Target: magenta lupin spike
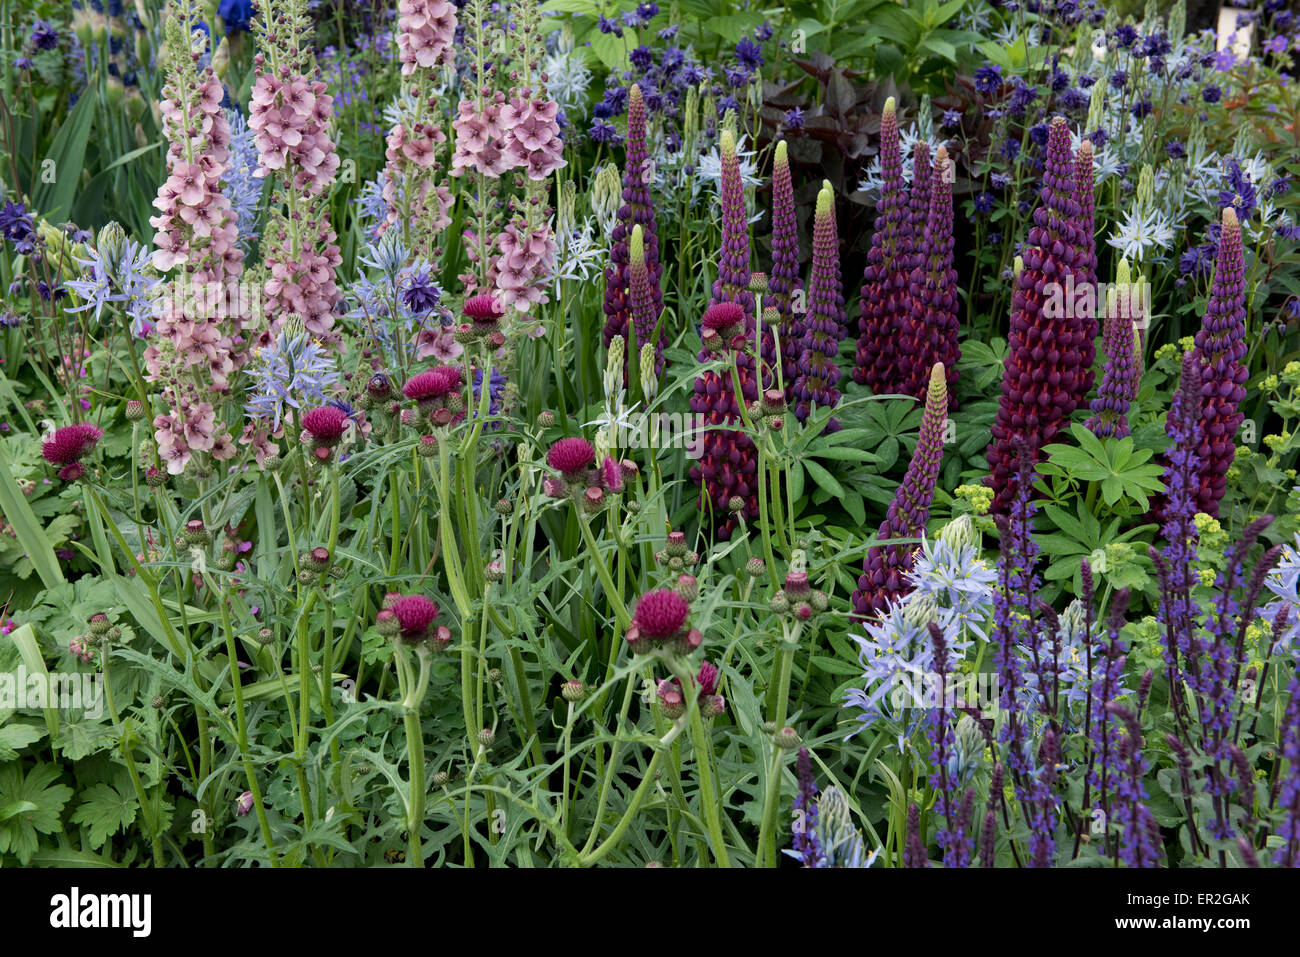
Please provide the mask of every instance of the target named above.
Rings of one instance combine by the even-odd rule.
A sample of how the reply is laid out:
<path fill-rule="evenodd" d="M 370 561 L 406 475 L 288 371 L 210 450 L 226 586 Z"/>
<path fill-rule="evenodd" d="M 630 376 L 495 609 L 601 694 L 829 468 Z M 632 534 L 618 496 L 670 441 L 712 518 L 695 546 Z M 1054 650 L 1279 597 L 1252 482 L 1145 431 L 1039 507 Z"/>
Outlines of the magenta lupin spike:
<path fill-rule="evenodd" d="M 835 219 L 834 196 L 829 183 L 825 183 L 818 196 L 815 216 L 813 254 L 803 340 L 793 391 L 794 413 L 799 422 L 805 422 L 813 405 L 823 408 L 836 406 L 841 394 L 837 386 L 841 373 L 836 361 L 846 319 L 840 270 L 839 245 Z M 837 431 L 840 425 L 833 417 L 828 424 L 827 431 Z"/>
<path fill-rule="evenodd" d="M 775 151 L 772 184 L 772 267 L 763 304 L 775 308 L 779 315 L 777 338 L 765 328 L 762 343 L 763 360 L 768 370 L 776 369 L 777 341 L 779 336 L 782 381 L 787 401 L 791 399 L 803 334 L 803 316 L 806 312 L 806 304 L 803 300 L 803 283 L 800 275 L 797 224 L 792 182 L 785 141 L 778 141 Z"/>
<path fill-rule="evenodd" d="M 944 363 L 949 387 L 956 382 L 958 375 L 956 364 L 960 357 L 957 284 L 957 275 L 953 265 L 953 220 L 950 163 L 946 148 L 940 145 L 931 170 L 930 197 L 924 229 L 914 247 L 919 250 L 920 260 L 911 271 L 908 282 L 908 305 L 897 334 L 896 383 L 897 391 L 923 399 L 934 363 Z"/>
<path fill-rule="evenodd" d="M 1245 398 L 1249 370 L 1241 363 L 1247 352 L 1245 337 L 1246 311 L 1242 235 L 1235 209 L 1230 206 L 1223 210 L 1218 255 L 1208 303 L 1201 327 L 1195 338 L 1195 349 L 1202 366 L 1202 433 L 1198 455 L 1200 462 L 1200 486 L 1197 496 L 1198 510 L 1217 517 L 1226 486 L 1226 474 L 1235 457 L 1237 432 L 1244 417 L 1238 406 Z"/>
<path fill-rule="evenodd" d="M 602 339 L 607 347 L 616 335 L 629 339 L 629 323 L 632 319 L 630 254 L 629 245 L 633 226 L 642 226 L 648 288 L 656 321 L 662 309 L 661 264 L 654 211 L 650 191 L 652 165 L 647 142 L 647 111 L 639 87 L 634 83 L 629 92 L 625 167 L 623 175 L 622 203 L 611 236 L 610 264 L 606 265 L 604 310 L 606 318 Z M 625 377 L 628 363 L 637 361 L 639 347 L 646 342 L 640 339 L 641 332 L 633 327 L 638 337 L 635 343 L 629 341 L 625 357 Z"/>
<path fill-rule="evenodd" d="M 1081 212 L 1076 196 L 1075 173 L 1068 127 L 1063 117 L 1051 121 L 1042 191 L 1022 256 L 1023 262 L 1013 293 L 1008 356 L 1005 362 L 1001 393 L 987 456 L 991 474 L 984 481 L 995 493 L 990 508 L 994 514 L 1004 512 L 1011 500 L 1018 445 L 1023 445 L 1031 467 L 1040 460 L 1042 447 L 1053 440 L 1092 387 L 1092 363 L 1095 355 L 1094 318 L 1077 316 L 1071 308 L 1062 317 L 1046 305 L 1049 298 L 1060 302 L 1064 292 L 1083 280 Z"/>
<path fill-rule="evenodd" d="M 927 399 L 917 444 L 904 478 L 896 492 L 876 536 L 882 544 L 872 546 L 868 551 L 857 586 L 851 597 L 855 615 L 861 618 L 873 617 L 885 608 L 889 601 L 899 599 L 912 589 L 906 577 L 913 567 L 913 557 L 918 545 L 889 543 L 891 539 L 917 537 L 924 533 L 942 460 L 948 405 L 945 368 L 937 362 L 931 372 L 927 390 Z"/>
<path fill-rule="evenodd" d="M 892 96 L 886 102 L 882 116 L 880 153 L 882 174 L 881 194 L 877 201 L 875 227 L 861 286 L 859 333 L 853 372 L 854 380 L 869 387 L 876 395 L 892 391 L 895 383 L 896 337 L 906 311 L 911 239 L 911 219 L 904 176 L 895 102 Z"/>

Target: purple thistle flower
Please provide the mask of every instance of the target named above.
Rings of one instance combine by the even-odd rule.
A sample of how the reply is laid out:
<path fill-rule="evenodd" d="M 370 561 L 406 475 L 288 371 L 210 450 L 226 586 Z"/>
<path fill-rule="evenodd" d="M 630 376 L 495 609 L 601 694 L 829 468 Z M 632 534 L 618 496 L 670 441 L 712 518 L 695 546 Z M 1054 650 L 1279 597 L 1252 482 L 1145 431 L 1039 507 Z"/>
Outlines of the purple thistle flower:
<path fill-rule="evenodd" d="M 786 141 L 777 142 L 774 160 L 772 184 L 772 267 L 763 304 L 775 308 L 780 316 L 777 338 L 765 329 L 762 344 L 763 358 L 767 368 L 763 382 L 769 385 L 768 376 L 775 380 L 777 342 L 779 337 L 781 360 L 781 375 L 787 402 L 791 399 L 803 335 L 802 313 L 794 311 L 795 301 L 804 288 L 800 274 L 796 211 Z"/>
<path fill-rule="evenodd" d="M 807 307 L 797 374 L 792 390 L 795 417 L 802 423 L 806 421 L 813 405 L 823 408 L 836 406 L 841 396 L 836 384 L 842 374 L 836 361 L 846 319 L 843 297 L 833 192 L 826 182 L 818 196 L 814 226 L 813 254 Z M 826 428 L 828 432 L 838 431 L 840 425 L 833 417 Z"/>
<path fill-rule="evenodd" d="M 1058 116 L 1051 123 L 1044 175 L 1045 182 L 1023 254 L 1023 263 L 1013 295 L 1008 357 L 1005 364 L 998 412 L 992 427 L 993 439 L 987 454 L 991 473 L 984 482 L 996 492 L 989 510 L 996 514 L 1006 511 L 1012 495 L 1010 477 L 1015 466 L 1017 443 L 1023 444 L 1030 457 L 1031 469 L 1039 461 L 1042 447 L 1051 441 L 1092 388 L 1096 318 L 1075 316 L 1056 317 L 1045 307 L 1055 284 L 1066 285 L 1072 276 L 1081 282 L 1085 276 L 1080 207 L 1076 198 L 1074 162 L 1070 152 L 1069 129 L 1064 119 Z"/>
<path fill-rule="evenodd" d="M 882 190 L 876 206 L 875 229 L 864 272 L 860 298 L 859 336 L 853 377 L 858 383 L 868 385 L 876 395 L 893 391 L 896 379 L 894 370 L 896 338 L 908 305 L 908 283 L 911 237 L 911 219 L 903 171 L 896 110 L 892 96 L 886 103 L 882 117 L 880 154 L 882 174 Z"/>
<path fill-rule="evenodd" d="M 877 544 L 869 548 L 852 600 L 855 615 L 863 619 L 874 618 L 889 604 L 912 591 L 908 573 L 912 570 L 916 546 L 890 542 L 896 538 L 914 538 L 924 533 L 943 455 L 943 437 L 948 405 L 944 369 L 941 363 L 936 363 L 932 372 L 918 440 L 906 473 L 889 506 L 885 519 L 876 534 Z"/>
<path fill-rule="evenodd" d="M 643 233 L 646 273 L 651 304 L 645 315 L 653 314 L 656 323 L 662 308 L 661 274 L 662 275 L 654 210 L 650 193 L 650 161 L 646 131 L 646 108 L 639 85 L 633 84 L 629 90 L 626 162 L 623 178 L 623 201 L 611 237 L 610 263 L 606 268 L 604 310 L 606 318 L 602 339 L 607 347 L 616 335 L 629 339 L 629 331 L 635 331 L 639 340 L 635 345 L 629 341 L 625 356 L 625 382 L 629 363 L 637 362 L 638 347 L 648 340 L 639 337 L 649 334 L 639 329 L 628 330 L 632 317 L 630 253 L 629 244 L 634 225 L 641 225 Z"/>
<path fill-rule="evenodd" d="M 926 221 L 914 245 L 913 267 L 908 280 L 908 307 L 902 314 L 897 336 L 896 355 L 897 390 L 924 400 L 930 370 L 935 362 L 942 363 L 946 370 L 950 405 L 958 372 L 956 366 L 959 357 L 957 305 L 957 274 L 952 264 L 954 239 L 951 184 L 949 178 L 950 163 L 946 148 L 939 146 L 931 173 Z"/>
<path fill-rule="evenodd" d="M 1197 354 L 1202 365 L 1201 404 L 1202 434 L 1198 452 L 1200 460 L 1199 487 L 1197 491 L 1197 509 L 1217 518 L 1221 499 L 1226 489 L 1226 474 L 1235 457 L 1235 439 L 1244 415 L 1237 406 L 1246 398 L 1245 384 L 1250 374 L 1241 361 L 1248 350 L 1244 341 L 1246 313 L 1242 237 L 1235 209 L 1224 208 L 1217 261 L 1207 309 L 1195 341 Z"/>

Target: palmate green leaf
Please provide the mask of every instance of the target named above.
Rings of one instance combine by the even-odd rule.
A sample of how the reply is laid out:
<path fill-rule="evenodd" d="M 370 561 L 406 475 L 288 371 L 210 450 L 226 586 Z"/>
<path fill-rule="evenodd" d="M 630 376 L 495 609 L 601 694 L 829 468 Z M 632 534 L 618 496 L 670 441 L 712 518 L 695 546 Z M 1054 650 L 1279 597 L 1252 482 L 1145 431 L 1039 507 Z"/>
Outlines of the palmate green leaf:
<path fill-rule="evenodd" d="M 19 764 L 11 763 L 0 768 L 0 808 L 21 804 L 31 804 L 31 809 L 17 811 L 0 825 L 0 853 L 13 853 L 21 865 L 29 864 L 38 847 L 38 834 L 51 834 L 61 829 L 60 814 L 73 792 L 66 784 L 56 784 L 61 772 L 57 765 L 46 763 L 35 765 L 25 776 Z"/>
<path fill-rule="evenodd" d="M 128 793 L 124 794 L 109 784 L 99 783 L 82 792 L 83 799 L 70 818 L 71 822 L 88 826 L 90 847 L 97 850 L 102 847 L 108 838 L 132 824 L 136 818 L 137 804 L 134 794 Z"/>
<path fill-rule="evenodd" d="M 8 723 L 0 727 L 0 762 L 10 761 L 17 757 L 20 750 L 24 748 L 45 736 L 46 730 L 38 726 L 20 723 Z"/>

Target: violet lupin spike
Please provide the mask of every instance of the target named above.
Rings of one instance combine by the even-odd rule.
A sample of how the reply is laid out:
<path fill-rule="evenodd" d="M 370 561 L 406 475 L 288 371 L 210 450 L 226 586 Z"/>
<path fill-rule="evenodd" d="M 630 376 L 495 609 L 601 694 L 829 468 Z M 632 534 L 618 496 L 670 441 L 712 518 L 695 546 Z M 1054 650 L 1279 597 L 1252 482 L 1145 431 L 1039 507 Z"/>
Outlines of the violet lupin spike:
<path fill-rule="evenodd" d="M 1016 470 L 1017 444 L 1023 444 L 1032 468 L 1041 459 L 1041 450 L 1069 420 L 1090 389 L 1095 345 L 1090 329 L 1095 320 L 1068 316 L 1054 316 L 1046 301 L 1059 298 L 1077 280 L 1083 255 L 1079 204 L 1075 198 L 1074 169 L 1068 126 L 1059 116 L 1052 120 L 1039 207 L 1035 210 L 1013 296 L 1009 337 L 1009 354 L 1005 362 L 1000 399 L 987 456 L 991 473 L 984 482 L 996 492 L 989 510 L 995 514 L 1004 513 L 1010 502 L 1012 473 Z"/>
<path fill-rule="evenodd" d="M 924 242 L 924 228 L 927 221 L 932 183 L 932 163 L 928 143 L 919 140 L 914 147 L 911 185 L 908 204 L 909 244 L 905 267 L 909 276 L 913 268 L 923 263 L 927 254 Z"/>
<path fill-rule="evenodd" d="M 1080 208 L 1081 244 L 1083 277 L 1076 277 L 1076 284 L 1086 282 L 1095 292 L 1097 280 L 1097 261 L 1095 237 L 1095 179 L 1094 148 L 1091 140 L 1083 139 L 1075 158 L 1075 198 Z"/>
<path fill-rule="evenodd" d="M 950 402 L 958 373 L 955 365 L 959 359 L 957 275 L 953 265 L 953 222 L 950 163 L 946 148 L 939 146 L 932 169 L 927 219 L 919 242 L 914 243 L 919 260 L 909 275 L 907 304 L 897 336 L 896 370 L 898 390 L 923 400 L 932 365 L 936 362 L 942 362 L 947 370 Z"/>
<path fill-rule="evenodd" d="M 611 237 L 610 263 L 606 266 L 604 311 L 606 316 L 603 339 L 606 346 L 619 334 L 627 340 L 631 315 L 631 284 L 629 242 L 634 225 L 642 225 L 649 288 L 656 317 L 662 309 L 661 274 L 656 225 L 650 190 L 652 168 L 646 135 L 647 112 L 639 87 L 634 83 L 629 91 L 626 145 L 626 163 L 623 176 L 622 204 Z M 644 342 L 638 341 L 637 348 L 628 348 L 625 355 L 635 357 Z"/>
<path fill-rule="evenodd" d="M 1106 361 L 1097 397 L 1091 401 L 1092 415 L 1085 425 L 1099 438 L 1112 437 L 1121 438 L 1130 434 L 1127 416 L 1132 401 L 1136 398 L 1139 375 L 1134 346 L 1134 329 L 1135 307 L 1142 293 L 1141 281 L 1134 283 L 1130 281 L 1130 269 L 1126 260 L 1122 259 L 1117 270 L 1116 286 L 1110 293 L 1105 309 L 1105 328 L 1104 341 Z"/>
<path fill-rule="evenodd" d="M 895 336 L 906 308 L 911 236 L 911 221 L 906 183 L 904 178 L 895 100 L 891 96 L 886 102 L 882 115 L 880 152 L 882 173 L 881 194 L 877 201 L 874 231 L 861 286 L 859 332 L 853 378 L 856 382 L 869 386 L 876 395 L 888 392 L 894 384 Z"/>
<path fill-rule="evenodd" d="M 803 316 L 806 312 L 799 266 L 798 233 L 792 183 L 785 141 L 778 141 L 775 151 L 772 184 L 773 201 L 772 266 L 768 281 L 768 293 L 764 297 L 764 307 L 772 306 L 780 313 L 779 340 L 782 379 L 787 401 L 791 400 L 803 336 Z M 763 358 L 769 370 L 775 369 L 777 344 L 770 332 L 765 331 L 762 344 Z"/>
<path fill-rule="evenodd" d="M 638 223 L 633 227 L 629 249 L 629 301 L 633 328 L 638 346 L 654 341 L 656 375 L 661 374 L 664 366 L 663 351 L 666 345 L 666 335 L 662 329 L 656 334 L 663 303 L 656 300 L 646 258 L 645 234 L 642 225 Z"/>
<path fill-rule="evenodd" d="M 824 184 L 817 201 L 814 230 L 813 255 L 802 346 L 793 391 L 795 416 L 801 423 L 806 421 L 813 405 L 823 408 L 838 405 L 840 392 L 836 385 L 841 373 L 836 361 L 844 328 L 845 314 L 841 280 L 838 241 L 834 210 L 834 196 L 828 182 Z M 833 417 L 826 428 L 828 432 L 838 431 L 840 425 Z"/>
<path fill-rule="evenodd" d="M 851 599 L 856 617 L 865 619 L 874 617 L 891 601 L 910 593 L 911 587 L 907 578 L 917 546 L 913 544 L 890 544 L 890 539 L 919 537 L 925 530 L 942 459 L 944 431 L 948 406 L 945 371 L 942 363 L 936 363 L 931 373 L 926 404 L 916 447 L 903 480 L 896 492 L 876 536 L 881 543 L 870 548 L 863 563 L 863 570 Z"/>
<path fill-rule="evenodd" d="M 750 248 L 745 198 L 734 135 L 725 128 L 719 138 L 721 174 L 720 183 L 722 226 L 722 247 L 718 265 L 718 277 L 712 288 L 712 302 L 733 302 L 742 306 L 746 315 L 746 332 L 752 334 L 754 329 L 754 294 L 749 290 L 750 276 Z"/>
<path fill-rule="evenodd" d="M 1244 341 L 1246 316 L 1242 236 L 1235 209 L 1227 206 L 1223 211 L 1218 256 L 1207 309 L 1195 340 L 1196 352 L 1202 365 L 1201 408 L 1202 427 L 1201 444 L 1198 450 L 1200 461 L 1200 485 L 1197 495 L 1198 510 L 1217 517 L 1226 486 L 1226 474 L 1235 457 L 1237 432 L 1244 416 L 1238 407 L 1246 395 L 1245 384 L 1250 374 L 1241 361 L 1248 349 Z"/>

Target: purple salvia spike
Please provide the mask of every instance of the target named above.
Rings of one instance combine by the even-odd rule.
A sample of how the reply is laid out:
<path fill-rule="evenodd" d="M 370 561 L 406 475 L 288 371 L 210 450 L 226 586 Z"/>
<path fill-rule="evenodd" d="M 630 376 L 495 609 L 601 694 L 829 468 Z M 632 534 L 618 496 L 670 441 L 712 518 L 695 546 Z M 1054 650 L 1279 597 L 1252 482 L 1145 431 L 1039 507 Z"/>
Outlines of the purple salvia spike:
<path fill-rule="evenodd" d="M 629 255 L 629 242 L 634 225 L 642 225 L 648 283 L 655 316 L 662 310 L 661 265 L 660 261 L 656 225 L 650 190 L 651 161 L 647 143 L 647 112 L 639 87 L 634 83 L 629 91 L 626 145 L 626 164 L 623 176 L 623 201 L 611 237 L 610 261 L 605 270 L 606 289 L 603 308 L 606 316 L 602 339 L 607 347 L 616 335 L 628 339 L 631 306 Z M 625 357 L 625 377 L 628 362 L 637 362 L 638 350 L 629 344 Z"/>
<path fill-rule="evenodd" d="M 836 384 L 841 373 L 836 361 L 846 319 L 842 289 L 833 192 L 826 182 L 818 196 L 815 219 L 812 264 L 802 346 L 793 390 L 794 414 L 800 422 L 805 422 L 813 405 L 824 408 L 836 406 L 841 396 Z M 827 427 L 828 432 L 839 430 L 838 422 L 833 417 Z"/>
<path fill-rule="evenodd" d="M 1238 406 L 1246 397 L 1245 384 L 1250 374 L 1242 361 L 1248 349 L 1244 340 L 1246 314 L 1242 236 L 1235 209 L 1228 207 L 1223 210 L 1221 233 L 1215 272 L 1205 316 L 1195 339 L 1196 351 L 1202 365 L 1202 439 L 1198 452 L 1201 464 L 1197 500 L 1198 510 L 1217 517 L 1226 486 L 1226 474 L 1235 457 L 1237 431 L 1244 417 Z"/>
<path fill-rule="evenodd" d="M 911 239 L 911 219 L 904 176 L 895 102 L 892 97 L 886 102 L 882 116 L 880 153 L 882 172 L 882 186 L 876 209 L 875 229 L 861 288 L 859 334 L 853 378 L 858 382 L 869 386 L 876 395 L 893 390 L 895 384 L 896 336 L 907 308 L 907 286 Z"/>
<path fill-rule="evenodd" d="M 1032 467 L 1040 460 L 1042 447 L 1051 441 L 1091 390 L 1095 344 L 1091 331 L 1096 319 L 1055 315 L 1047 300 L 1057 300 L 1077 281 L 1082 258 L 1081 211 L 1075 198 L 1074 165 L 1067 122 L 1059 116 L 1051 122 L 1040 205 L 1035 211 L 1013 295 L 1008 356 L 1004 365 L 1002 388 L 987 455 L 991 474 L 984 481 L 996 493 L 989 509 L 995 514 L 1005 512 L 1010 502 L 1017 443 L 1023 443 Z"/>
<path fill-rule="evenodd" d="M 775 307 L 779 314 L 779 333 L 782 380 L 787 401 L 791 400 L 803 334 L 803 316 L 806 312 L 799 266 L 798 233 L 792 182 L 785 141 L 779 141 L 776 146 L 772 182 L 772 263 L 768 292 L 763 301 L 765 306 Z M 775 369 L 777 344 L 770 332 L 765 332 L 763 340 L 763 358 L 769 369 Z"/>
<path fill-rule="evenodd" d="M 890 544 L 890 539 L 919 537 L 925 529 L 943 455 L 945 426 L 948 405 L 944 367 L 937 362 L 932 371 L 923 418 L 917 444 L 904 478 L 875 537 L 882 543 L 869 548 L 852 600 L 855 615 L 864 619 L 873 617 L 886 607 L 889 601 L 899 599 L 911 591 L 908 575 L 912 568 L 916 545 Z"/>
<path fill-rule="evenodd" d="M 898 391 L 923 399 L 931 368 L 936 361 L 945 364 L 950 388 L 959 376 L 955 365 L 959 358 L 957 305 L 957 275 L 953 265 L 953 216 L 949 158 L 945 147 L 939 146 L 931 172 L 930 195 L 926 223 L 917 246 L 924 256 L 910 274 L 908 286 L 908 308 L 902 319 L 897 341 L 896 370 Z"/>

